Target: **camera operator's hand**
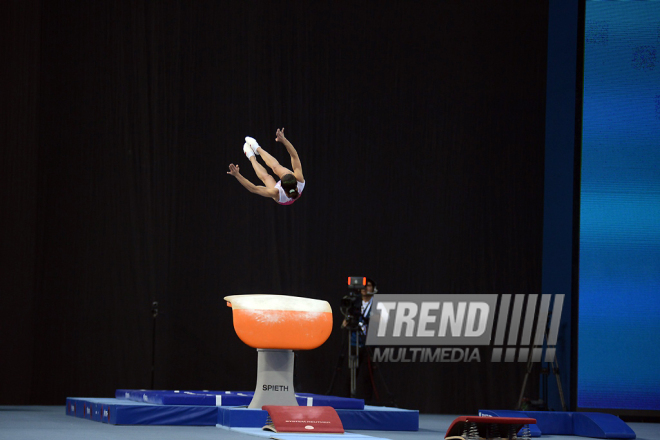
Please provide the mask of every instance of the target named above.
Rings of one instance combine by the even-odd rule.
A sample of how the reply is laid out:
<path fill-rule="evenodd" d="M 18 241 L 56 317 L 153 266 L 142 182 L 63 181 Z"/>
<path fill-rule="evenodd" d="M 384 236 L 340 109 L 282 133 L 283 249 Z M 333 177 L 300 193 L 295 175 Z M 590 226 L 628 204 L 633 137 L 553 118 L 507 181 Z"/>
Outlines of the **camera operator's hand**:
<path fill-rule="evenodd" d="M 347 319 L 344 319 L 341 325 L 342 330 L 344 328 L 346 328 L 347 324 L 348 324 L 346 320 Z"/>

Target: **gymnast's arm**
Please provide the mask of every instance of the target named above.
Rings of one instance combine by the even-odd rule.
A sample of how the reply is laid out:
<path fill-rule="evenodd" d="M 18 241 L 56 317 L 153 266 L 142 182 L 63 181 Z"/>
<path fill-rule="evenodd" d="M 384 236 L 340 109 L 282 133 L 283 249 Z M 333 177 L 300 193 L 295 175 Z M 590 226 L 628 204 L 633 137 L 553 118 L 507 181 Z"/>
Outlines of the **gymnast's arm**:
<path fill-rule="evenodd" d="M 281 142 L 286 148 L 291 157 L 291 162 L 293 170 L 294 175 L 299 182 L 304 182 L 301 162 L 298 155 L 297 151 L 284 135 L 284 128 L 277 130 L 276 135 L 276 141 Z"/>
<path fill-rule="evenodd" d="M 243 186 L 252 193 L 260 195 L 264 197 L 268 197 L 277 200 L 279 195 L 279 191 L 275 188 L 268 188 L 265 186 L 257 186 L 242 176 L 239 171 L 239 167 L 233 164 L 230 164 L 229 169 L 231 170 L 226 173 L 235 177 L 239 182 Z"/>

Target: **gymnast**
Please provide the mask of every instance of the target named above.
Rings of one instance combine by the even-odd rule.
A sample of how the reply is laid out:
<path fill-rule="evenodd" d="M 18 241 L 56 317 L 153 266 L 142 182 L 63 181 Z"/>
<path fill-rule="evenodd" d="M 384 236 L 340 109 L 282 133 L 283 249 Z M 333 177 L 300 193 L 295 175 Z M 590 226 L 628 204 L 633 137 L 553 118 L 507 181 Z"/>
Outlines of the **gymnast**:
<path fill-rule="evenodd" d="M 281 205 L 289 205 L 298 200 L 305 186 L 301 163 L 296 150 L 284 135 L 284 128 L 276 130 L 276 141 L 283 144 L 291 157 L 292 171 L 284 167 L 258 144 L 256 140 L 246 136 L 243 150 L 253 167 L 259 179 L 263 182 L 264 186 L 256 186 L 240 174 L 238 165 L 230 164 L 228 174 L 234 176 L 249 192 L 271 198 Z M 264 161 L 280 179 L 276 184 L 275 180 L 257 160 L 257 155 L 261 156 Z"/>

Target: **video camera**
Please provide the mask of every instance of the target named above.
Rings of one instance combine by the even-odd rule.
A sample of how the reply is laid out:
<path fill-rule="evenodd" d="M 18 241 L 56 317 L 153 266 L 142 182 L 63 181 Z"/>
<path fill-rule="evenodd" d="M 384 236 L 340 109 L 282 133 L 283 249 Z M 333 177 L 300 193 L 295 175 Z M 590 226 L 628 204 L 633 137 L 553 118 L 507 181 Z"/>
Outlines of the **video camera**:
<path fill-rule="evenodd" d="M 347 324 L 345 329 L 352 330 L 357 330 L 359 327 L 359 321 L 361 314 L 361 305 L 362 303 L 360 290 L 366 288 L 367 278 L 365 277 L 348 277 L 348 285 L 349 293 L 342 298 L 340 308 L 341 311 Z"/>

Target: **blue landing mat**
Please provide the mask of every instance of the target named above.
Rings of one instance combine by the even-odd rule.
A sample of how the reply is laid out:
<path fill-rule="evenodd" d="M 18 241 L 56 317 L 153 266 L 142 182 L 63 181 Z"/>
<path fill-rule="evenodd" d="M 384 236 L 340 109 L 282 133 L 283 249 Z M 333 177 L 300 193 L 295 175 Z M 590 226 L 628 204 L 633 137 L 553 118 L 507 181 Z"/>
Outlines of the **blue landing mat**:
<path fill-rule="evenodd" d="M 120 399 L 82 398 L 66 398 L 66 415 L 114 425 L 165 425 L 214 426 L 259 428 L 265 425 L 267 414 L 265 410 L 233 407 L 228 407 L 193 405 L 161 405 Z M 337 411 L 345 430 L 417 431 L 419 427 L 419 412 L 415 410 L 405 410 L 393 408 L 366 406 L 363 410 L 347 409 L 338 409 Z"/>
<path fill-rule="evenodd" d="M 636 439 L 636 434 L 627 424 L 617 417 L 611 414 L 591 412 L 570 412 L 536 411 L 488 410 L 479 410 L 479 416 L 508 417 L 529 417 L 537 420 L 536 425 L 529 425 L 533 437 L 538 437 L 542 435 L 570 435 L 595 438 L 626 439 Z"/>
<path fill-rule="evenodd" d="M 66 414 L 72 416 L 83 418 L 93 421 L 118 425 L 174 425 L 197 426 L 215 426 L 217 421 L 217 407 L 203 406 L 167 406 L 121 400 L 109 398 L 105 399 L 95 398 L 66 398 Z"/>
<path fill-rule="evenodd" d="M 188 405 L 211 406 L 248 406 L 253 398 L 254 391 L 208 391 L 176 390 L 178 391 L 117 389 L 114 398 L 163 405 Z M 336 409 L 364 409 L 364 401 L 360 399 L 302 393 L 295 393 L 297 401 L 300 406 L 330 406 Z"/>

